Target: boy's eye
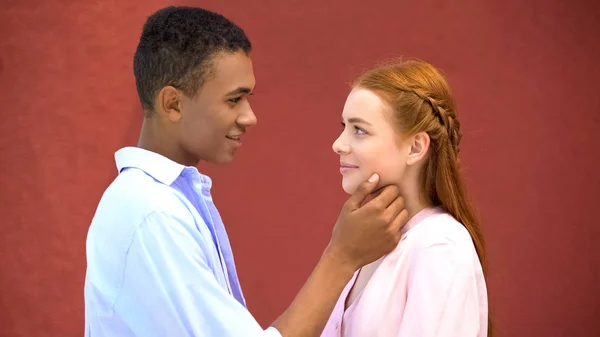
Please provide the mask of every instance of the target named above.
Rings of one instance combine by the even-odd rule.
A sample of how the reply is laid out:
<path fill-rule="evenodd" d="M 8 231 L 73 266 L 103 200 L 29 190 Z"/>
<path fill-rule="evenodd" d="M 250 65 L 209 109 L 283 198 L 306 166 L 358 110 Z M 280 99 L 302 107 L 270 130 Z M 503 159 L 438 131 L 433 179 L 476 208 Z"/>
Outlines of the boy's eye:
<path fill-rule="evenodd" d="M 234 103 L 234 104 L 239 102 L 241 99 L 241 97 L 238 97 L 234 98 L 228 100 L 233 103 Z"/>

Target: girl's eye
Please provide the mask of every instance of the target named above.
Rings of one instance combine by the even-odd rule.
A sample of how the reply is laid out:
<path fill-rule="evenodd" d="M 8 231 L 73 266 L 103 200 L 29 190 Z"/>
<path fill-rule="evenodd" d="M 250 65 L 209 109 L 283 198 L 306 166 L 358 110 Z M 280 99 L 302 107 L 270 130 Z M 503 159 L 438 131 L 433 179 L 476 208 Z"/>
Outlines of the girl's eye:
<path fill-rule="evenodd" d="M 368 133 L 363 129 L 357 126 L 353 127 L 355 128 L 355 133 L 358 135 L 364 135 Z"/>

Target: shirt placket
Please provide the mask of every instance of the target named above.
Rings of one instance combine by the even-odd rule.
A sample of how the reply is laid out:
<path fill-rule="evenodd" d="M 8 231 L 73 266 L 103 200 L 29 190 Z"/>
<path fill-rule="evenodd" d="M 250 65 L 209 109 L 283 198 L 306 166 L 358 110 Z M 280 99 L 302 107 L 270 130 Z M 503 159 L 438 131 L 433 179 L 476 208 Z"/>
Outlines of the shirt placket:
<path fill-rule="evenodd" d="M 219 257 L 219 261 L 225 281 L 225 285 L 227 289 L 228 293 L 232 294 L 231 284 L 229 280 L 227 268 L 219 240 L 217 231 L 216 231 L 213 217 L 208 205 L 207 204 L 205 198 L 205 194 L 211 194 L 203 184 L 198 173 L 191 175 L 190 180 L 191 186 L 196 197 L 196 206 L 200 214 L 204 214 L 203 219 L 206 223 L 211 234 L 213 242 L 214 243 Z"/>

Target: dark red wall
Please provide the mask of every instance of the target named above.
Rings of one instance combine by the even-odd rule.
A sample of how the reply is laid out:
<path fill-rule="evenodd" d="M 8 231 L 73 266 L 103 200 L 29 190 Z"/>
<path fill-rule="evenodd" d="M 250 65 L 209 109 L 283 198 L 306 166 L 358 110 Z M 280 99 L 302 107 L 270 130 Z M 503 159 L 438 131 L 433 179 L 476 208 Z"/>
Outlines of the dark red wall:
<path fill-rule="evenodd" d="M 597 243 L 600 231 L 595 215 L 599 202 L 600 116 L 600 7 L 595 1 L 490 1 L 466 0 L 454 3 L 439 1 L 188 1 L 223 13 L 245 28 L 253 43 L 257 90 L 252 102 L 260 123 L 251 131 L 234 164 L 226 168 L 200 167 L 214 178 L 214 197 L 227 224 L 250 309 L 264 326 L 285 309 L 308 276 L 326 244 L 345 195 L 341 189 L 336 157 L 329 147 L 339 132 L 339 119 L 350 79 L 361 69 L 383 58 L 402 55 L 424 58 L 445 71 L 455 91 L 464 132 L 462 158 L 470 190 L 485 221 L 491 265 L 490 287 L 498 323 L 507 337 L 598 336 L 600 305 L 600 253 Z M 141 117 L 132 74 L 132 57 L 145 18 L 168 1 L 4 1 L 0 7 L 0 336 L 78 336 L 83 335 L 83 285 L 85 270 L 85 235 L 99 198 L 116 173 L 112 153 L 122 146 L 136 144 Z"/>

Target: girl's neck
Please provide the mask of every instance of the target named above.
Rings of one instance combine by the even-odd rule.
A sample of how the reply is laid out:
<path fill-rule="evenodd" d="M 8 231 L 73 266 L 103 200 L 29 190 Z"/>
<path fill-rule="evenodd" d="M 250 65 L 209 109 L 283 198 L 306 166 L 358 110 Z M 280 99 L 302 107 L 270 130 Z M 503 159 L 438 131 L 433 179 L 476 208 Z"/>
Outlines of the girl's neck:
<path fill-rule="evenodd" d="M 401 184 L 399 186 L 402 195 L 405 201 L 405 208 L 408 212 L 409 219 L 413 218 L 416 215 L 421 211 L 426 208 L 432 207 L 431 203 L 427 202 L 427 198 L 421 193 L 420 188 L 419 179 L 415 177 L 406 177 L 405 181 Z"/>

